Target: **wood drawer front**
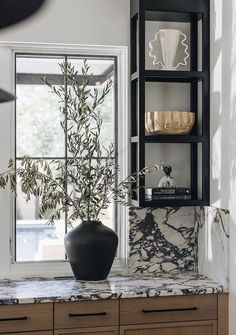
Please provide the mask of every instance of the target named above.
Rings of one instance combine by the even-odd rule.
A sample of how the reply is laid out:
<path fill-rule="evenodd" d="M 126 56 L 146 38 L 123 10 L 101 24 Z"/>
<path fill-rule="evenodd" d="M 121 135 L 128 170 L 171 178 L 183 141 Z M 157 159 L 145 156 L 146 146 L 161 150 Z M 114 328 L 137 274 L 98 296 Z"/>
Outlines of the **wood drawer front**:
<path fill-rule="evenodd" d="M 78 302 L 60 303 L 56 303 L 54 307 L 55 329 L 75 328 L 84 327 L 114 326 L 119 324 L 119 300 L 99 300 L 95 301 L 84 301 Z"/>
<path fill-rule="evenodd" d="M 20 332 L 38 330 L 53 330 L 53 303 L 45 303 L 43 304 L 30 304 L 8 305 L 0 305 L 0 333 Z"/>
<path fill-rule="evenodd" d="M 213 320 L 211 321 L 187 322 L 181 322 L 165 324 L 166 323 L 160 324 L 132 326 L 125 326 L 121 327 L 120 335 L 217 335 L 217 322 Z"/>
<path fill-rule="evenodd" d="M 54 332 L 54 335 L 119 335 L 118 327 L 97 327 L 93 328 L 85 328 L 81 329 L 65 330 L 63 331 L 59 330 Z"/>
<path fill-rule="evenodd" d="M 217 297 L 216 293 L 211 295 L 201 295 L 165 297 L 128 299 L 121 299 L 120 304 L 121 311 L 120 314 L 120 319 L 121 325 L 132 324 L 167 322 L 199 320 L 213 320 L 217 319 Z"/>
<path fill-rule="evenodd" d="M 53 335 L 53 331 L 37 331 L 35 332 L 28 332 L 24 333 L 26 332 L 22 333 L 23 332 L 17 333 L 7 333 L 7 335 Z"/>

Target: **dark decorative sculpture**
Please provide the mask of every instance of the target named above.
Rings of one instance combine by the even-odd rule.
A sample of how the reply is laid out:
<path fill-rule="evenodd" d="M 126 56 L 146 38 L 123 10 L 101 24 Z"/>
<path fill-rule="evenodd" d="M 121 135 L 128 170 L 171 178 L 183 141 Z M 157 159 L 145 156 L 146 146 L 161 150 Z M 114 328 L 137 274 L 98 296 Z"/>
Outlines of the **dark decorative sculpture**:
<path fill-rule="evenodd" d="M 163 188 L 176 188 L 176 183 L 174 179 L 171 175 L 172 170 L 172 166 L 170 165 L 163 165 L 162 169 L 164 173 L 164 175 L 159 182 L 158 187 Z"/>
<path fill-rule="evenodd" d="M 19 22 L 25 19 L 30 16 L 40 8 L 45 1 L 46 0 L 1 0 L 0 3 L 0 29 L 4 28 Z"/>

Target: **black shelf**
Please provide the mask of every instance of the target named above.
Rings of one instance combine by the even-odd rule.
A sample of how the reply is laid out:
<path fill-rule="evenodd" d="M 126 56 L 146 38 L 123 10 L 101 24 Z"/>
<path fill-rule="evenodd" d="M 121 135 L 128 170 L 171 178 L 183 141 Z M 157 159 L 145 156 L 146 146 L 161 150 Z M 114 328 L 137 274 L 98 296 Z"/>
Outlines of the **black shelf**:
<path fill-rule="evenodd" d="M 204 77 L 204 73 L 201 71 L 175 71 L 155 70 L 145 70 L 143 75 L 145 80 L 145 81 L 154 82 L 191 82 L 202 81 Z M 131 76 L 131 82 L 132 82 L 139 79 L 139 72 L 134 72 Z"/>
<path fill-rule="evenodd" d="M 166 82 L 164 81 L 171 82 L 187 82 L 200 81 L 202 80 L 204 76 L 203 72 L 195 71 L 174 71 L 154 70 L 145 70 L 144 75 L 145 81 L 157 81 Z"/>
<path fill-rule="evenodd" d="M 200 143 L 204 142 L 205 138 L 202 136 L 181 135 L 180 135 L 146 135 L 144 139 L 144 142 L 147 143 Z"/>
<path fill-rule="evenodd" d="M 145 208 L 150 207 L 154 208 L 173 207 L 179 207 L 192 206 L 190 207 L 199 206 L 206 206 L 208 205 L 208 201 L 204 200 L 164 200 L 140 201 L 132 200 L 132 204 L 135 206 Z"/>
<path fill-rule="evenodd" d="M 150 19 L 149 12 L 156 12 L 157 17 L 156 21 L 160 20 L 160 13 L 162 13 L 162 18 L 165 16 L 167 19 L 167 21 L 174 22 L 189 22 L 189 15 L 195 15 L 199 17 L 202 15 L 209 13 L 209 1 L 203 0 L 178 0 L 180 1 L 172 0 L 131 0 L 130 13 L 131 18 L 138 14 L 143 14 L 147 13 L 146 20 Z M 154 16 L 152 19 L 154 20 Z"/>
<path fill-rule="evenodd" d="M 192 18 L 193 13 L 182 12 L 160 11 L 146 11 L 145 16 L 146 21 L 152 21 L 171 22 L 183 22 L 190 23 Z M 198 21 L 202 19 L 202 13 L 196 13 L 196 18 Z"/>
<path fill-rule="evenodd" d="M 183 135 L 145 135 L 144 138 L 144 142 L 147 143 L 201 143 L 205 141 L 206 140 L 203 136 Z M 132 137 L 131 138 L 131 143 L 138 143 L 140 139 L 139 140 L 139 136 L 134 136 Z"/>
<path fill-rule="evenodd" d="M 139 189 L 136 193 L 137 199 L 133 202 L 135 206 L 148 207 L 207 206 L 210 202 L 209 189 L 210 163 L 209 159 L 210 153 L 210 68 L 210 0 L 131 0 L 131 6 L 131 130 L 131 173 L 140 170 L 146 166 L 147 150 L 155 150 L 156 143 L 159 151 L 162 144 L 165 150 L 164 157 L 168 157 L 168 148 L 174 152 L 173 145 L 185 143 L 190 145 L 178 145 L 178 150 L 189 150 L 189 162 L 182 162 L 189 165 L 190 186 L 193 200 L 164 200 L 146 201 L 144 192 L 145 182 L 145 175 L 139 178 Z M 146 98 L 147 100 L 146 90 L 151 89 L 147 82 L 189 83 L 188 88 L 190 105 L 188 110 L 195 113 L 195 124 L 189 135 L 148 135 L 145 130 L 145 113 L 147 109 Z M 149 71 L 146 67 L 146 50 L 147 44 L 146 37 L 147 21 L 158 21 L 159 29 L 168 29 L 168 22 L 172 22 L 171 29 L 177 23 L 183 22 L 189 24 L 189 33 L 188 38 L 190 54 L 189 63 L 189 71 L 178 70 L 170 71 L 155 69 Z M 156 164 L 163 160 L 162 157 L 156 157 Z M 163 85 L 163 89 L 169 89 L 170 85 Z M 160 22 L 165 22 L 162 28 Z M 202 55 L 199 59 L 199 49 Z M 161 86 L 156 84 L 157 89 Z"/>

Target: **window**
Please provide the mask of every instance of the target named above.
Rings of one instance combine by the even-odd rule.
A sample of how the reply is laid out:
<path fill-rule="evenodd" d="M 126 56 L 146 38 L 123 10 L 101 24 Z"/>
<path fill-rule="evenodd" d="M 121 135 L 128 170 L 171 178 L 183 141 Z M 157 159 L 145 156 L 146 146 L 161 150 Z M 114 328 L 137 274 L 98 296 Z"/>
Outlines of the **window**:
<path fill-rule="evenodd" d="M 66 144 L 66 135 L 61 126 L 63 116 L 59 108 L 58 98 L 52 93 L 42 79 L 45 75 L 52 85 L 64 85 L 64 78 L 61 72 L 59 64 L 66 61 L 72 64 L 81 76 L 84 59 L 87 59 L 92 75 L 89 84 L 91 88 L 95 87 L 101 91 L 110 78 L 113 82 L 112 88 L 101 107 L 101 115 L 103 122 L 101 136 L 101 143 L 107 148 L 111 142 L 117 143 L 117 129 L 116 125 L 117 109 L 115 98 L 117 91 L 116 57 L 63 56 L 34 55 L 16 54 L 16 93 L 17 97 L 16 106 L 16 164 L 17 166 L 24 156 L 29 156 L 33 159 L 43 158 L 49 162 L 55 159 L 61 160 L 62 164 L 66 164 L 70 156 Z M 64 247 L 63 243 L 65 232 L 67 231 L 66 218 L 56 221 L 54 225 L 47 225 L 47 218 L 43 220 L 39 218 L 40 199 L 36 196 L 27 203 L 21 191 L 19 183 L 16 201 L 16 261 L 34 261 L 61 260 L 65 259 Z M 116 231 L 117 209 L 117 204 L 113 204 L 102 213 L 101 220 Z"/>
<path fill-rule="evenodd" d="M 120 167 L 117 177 L 118 182 L 127 175 L 127 140 L 128 136 L 127 89 L 127 47 L 100 47 L 68 45 L 16 44 L 4 43 L 1 47 L 0 65 L 4 70 L 4 87 L 12 87 L 13 92 L 14 76 L 17 99 L 15 104 L 2 104 L 2 113 L 0 113 L 0 122 L 2 129 L 0 136 L 0 141 L 7 144 L 0 149 L 3 160 L 0 163 L 1 170 L 6 169 L 7 160 L 11 157 L 15 157 L 18 165 L 25 154 L 33 159 L 42 158 L 50 162 L 54 159 L 59 159 L 66 164 L 69 155 L 66 149 L 65 135 L 60 125 L 61 117 L 58 101 L 41 79 L 46 75 L 49 81 L 55 85 L 63 85 L 63 79 L 58 64 L 66 60 L 71 63 L 80 71 L 84 59 L 87 58 L 93 74 L 90 85 L 100 89 L 110 76 L 114 82 L 113 87 L 101 111 L 103 118 L 103 127 L 102 140 L 104 144 L 115 141 L 118 153 L 116 159 Z M 38 213 L 40 199 L 32 199 L 27 204 L 18 186 L 18 194 L 16 198 L 9 192 L 0 194 L 0 209 L 4 214 L 0 223 L 0 240 L 2 247 L 0 254 L 0 276 L 8 277 L 38 275 L 70 275 L 71 271 L 65 256 L 63 241 L 66 230 L 66 218 L 63 218 L 52 226 L 45 224 L 46 220 L 40 220 Z M 126 262 L 127 248 L 126 234 L 127 210 L 114 204 L 104 213 L 103 222 L 117 231 L 119 238 L 119 246 L 116 260 L 114 264 L 115 269 L 123 268 Z M 12 206 L 8 205 L 12 198 Z M 10 134 L 7 129 L 11 129 Z"/>

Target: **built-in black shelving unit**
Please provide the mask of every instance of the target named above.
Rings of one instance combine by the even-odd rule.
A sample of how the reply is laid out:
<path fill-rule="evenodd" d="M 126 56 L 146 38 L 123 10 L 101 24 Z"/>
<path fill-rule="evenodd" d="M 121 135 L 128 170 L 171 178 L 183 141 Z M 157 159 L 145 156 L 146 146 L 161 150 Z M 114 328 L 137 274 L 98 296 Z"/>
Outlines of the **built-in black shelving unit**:
<path fill-rule="evenodd" d="M 138 191 L 133 193 L 133 204 L 142 207 L 188 206 L 209 205 L 209 160 L 210 150 L 209 146 L 210 108 L 209 88 L 210 82 L 210 62 L 209 13 L 209 0 L 131 0 L 131 75 L 130 79 L 131 85 L 131 173 L 147 166 L 148 145 L 162 145 L 177 144 L 179 149 L 183 145 L 183 150 L 189 150 L 189 161 L 182 164 L 189 164 L 189 188 L 191 188 L 191 199 L 185 200 L 145 200 L 146 177 L 140 177 Z M 194 112 L 196 121 L 189 135 L 150 135 L 145 130 L 146 95 L 147 83 L 177 83 L 189 85 L 189 111 Z M 173 71 L 169 71 L 147 66 L 148 49 L 147 32 L 148 23 L 158 22 L 161 30 L 162 23 L 166 27 L 170 26 L 185 24 L 189 32 L 188 37 L 188 43 L 190 56 L 188 62 L 188 68 L 183 67 Z M 156 157 L 156 163 L 160 163 L 163 157 Z M 165 154 L 168 155 L 168 149 Z"/>

